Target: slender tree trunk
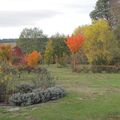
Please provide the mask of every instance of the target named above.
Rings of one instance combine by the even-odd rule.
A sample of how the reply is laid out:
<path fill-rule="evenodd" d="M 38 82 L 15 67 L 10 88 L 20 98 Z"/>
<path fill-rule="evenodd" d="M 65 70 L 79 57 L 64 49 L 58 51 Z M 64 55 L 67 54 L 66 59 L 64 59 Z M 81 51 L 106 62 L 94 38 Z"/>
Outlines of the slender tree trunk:
<path fill-rule="evenodd" d="M 76 69 L 76 55 L 77 54 L 73 53 L 73 71 L 77 70 Z"/>

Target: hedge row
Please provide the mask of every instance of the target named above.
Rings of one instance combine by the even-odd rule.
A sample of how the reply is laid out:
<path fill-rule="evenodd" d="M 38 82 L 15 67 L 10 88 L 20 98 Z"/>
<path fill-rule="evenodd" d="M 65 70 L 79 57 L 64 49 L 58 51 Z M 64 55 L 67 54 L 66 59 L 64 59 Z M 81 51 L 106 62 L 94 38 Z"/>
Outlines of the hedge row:
<path fill-rule="evenodd" d="M 110 65 L 112 66 L 107 65 L 109 66 L 105 65 L 77 65 L 76 70 L 74 71 L 78 72 L 82 72 L 86 73 L 91 72 L 96 73 L 100 73 L 104 72 L 109 73 L 116 73 L 120 72 L 120 66 L 114 66 Z"/>

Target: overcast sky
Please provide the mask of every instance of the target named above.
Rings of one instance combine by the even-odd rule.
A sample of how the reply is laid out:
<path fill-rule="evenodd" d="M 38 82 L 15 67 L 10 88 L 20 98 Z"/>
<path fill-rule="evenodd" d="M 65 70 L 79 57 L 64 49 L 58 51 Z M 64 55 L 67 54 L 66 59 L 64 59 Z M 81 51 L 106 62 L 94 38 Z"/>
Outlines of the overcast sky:
<path fill-rule="evenodd" d="M 91 22 L 89 15 L 89 14 L 94 8 L 97 0 L 0 0 L 0 39 L 5 38 L 18 38 L 23 28 L 28 27 L 28 28 L 33 27 L 38 27 L 43 30 L 43 33 L 48 35 L 49 36 L 56 33 L 56 32 L 63 33 L 67 35 L 72 33 L 75 28 L 81 25 L 90 24 Z"/>

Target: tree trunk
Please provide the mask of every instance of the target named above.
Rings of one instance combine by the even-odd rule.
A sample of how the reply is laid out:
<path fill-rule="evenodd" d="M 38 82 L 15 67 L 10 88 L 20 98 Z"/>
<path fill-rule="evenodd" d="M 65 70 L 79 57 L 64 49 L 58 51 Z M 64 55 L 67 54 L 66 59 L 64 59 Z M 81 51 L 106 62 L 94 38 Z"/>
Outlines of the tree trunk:
<path fill-rule="evenodd" d="M 73 57 L 73 71 L 76 71 L 76 54 L 74 52 Z"/>

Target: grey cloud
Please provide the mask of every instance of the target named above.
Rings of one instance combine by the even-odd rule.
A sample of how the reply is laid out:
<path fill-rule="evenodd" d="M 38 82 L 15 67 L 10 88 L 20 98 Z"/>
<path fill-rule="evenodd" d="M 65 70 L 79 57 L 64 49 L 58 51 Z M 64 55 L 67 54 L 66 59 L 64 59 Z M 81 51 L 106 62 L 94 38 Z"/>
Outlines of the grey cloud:
<path fill-rule="evenodd" d="M 84 5 L 81 1 L 80 3 L 79 0 L 74 1 L 76 2 L 64 4 L 65 7 L 72 10 L 73 11 L 75 11 L 79 13 L 81 12 L 82 13 L 88 13 L 95 7 L 91 5 L 92 3 L 93 2 L 86 3 L 88 2 L 85 3 L 84 1 Z"/>
<path fill-rule="evenodd" d="M 37 10 L 39 11 L 35 10 L 37 11 L 33 10 L 35 11 L 0 11 L 0 27 L 4 27 L 19 26 L 26 25 L 30 25 L 36 22 L 37 21 L 47 18 L 53 17 L 57 15 L 57 14 L 61 14 L 62 13 L 50 10 Z"/>
<path fill-rule="evenodd" d="M 75 4 L 74 5 L 70 5 L 68 6 L 79 12 L 87 13 L 91 10 L 91 6 L 87 5 L 83 5 Z"/>
<path fill-rule="evenodd" d="M 73 3 L 68 3 L 70 4 L 65 5 L 71 8 L 80 8 L 84 9 L 89 8 L 92 6 L 88 4 Z"/>

